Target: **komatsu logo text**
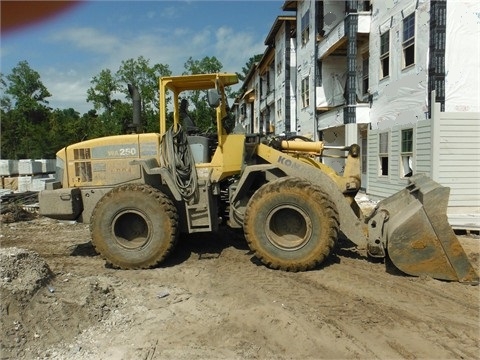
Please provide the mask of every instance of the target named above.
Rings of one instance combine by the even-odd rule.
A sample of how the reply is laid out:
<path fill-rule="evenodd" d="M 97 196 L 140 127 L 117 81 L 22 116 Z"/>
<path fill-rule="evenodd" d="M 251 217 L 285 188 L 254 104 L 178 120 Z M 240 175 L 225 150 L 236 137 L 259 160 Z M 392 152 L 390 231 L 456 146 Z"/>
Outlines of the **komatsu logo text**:
<path fill-rule="evenodd" d="M 279 156 L 277 163 L 290 167 L 293 169 L 297 170 L 301 170 L 302 168 L 299 164 L 295 162 L 290 159 L 286 158 L 282 156 Z"/>

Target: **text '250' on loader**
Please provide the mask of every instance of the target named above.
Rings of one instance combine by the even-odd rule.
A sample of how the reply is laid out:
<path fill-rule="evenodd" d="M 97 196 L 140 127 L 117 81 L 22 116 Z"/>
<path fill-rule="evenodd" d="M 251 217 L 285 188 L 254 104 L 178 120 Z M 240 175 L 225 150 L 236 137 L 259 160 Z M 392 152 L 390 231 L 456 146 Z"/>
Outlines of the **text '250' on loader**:
<path fill-rule="evenodd" d="M 408 186 L 397 194 L 380 202 L 370 216 L 364 218 L 355 200 L 360 184 L 360 148 L 356 144 L 345 148 L 348 153 L 344 173 L 340 175 L 318 160 L 328 148 L 321 142 L 306 141 L 300 138 L 268 138 L 258 134 L 248 135 L 238 131 L 227 131 L 224 125 L 229 113 L 225 88 L 238 82 L 236 74 L 204 74 L 160 78 L 160 133 L 144 133 L 113 136 L 89 140 L 65 147 L 57 153 L 57 182 L 39 194 L 40 213 L 49 217 L 90 223 L 92 242 L 96 250 L 111 264 L 121 269 L 139 269 L 152 267 L 162 262 L 174 248 L 180 233 L 214 232 L 224 225 L 237 229 L 243 229 L 249 246 L 257 258 L 271 268 L 289 271 L 301 271 L 314 268 L 330 255 L 340 233 L 375 257 L 389 257 L 396 267 L 407 274 L 478 284 L 478 277 L 447 221 L 446 212 L 449 190 L 423 175 L 410 177 Z M 188 91 L 206 91 L 207 102 L 215 111 L 215 134 L 186 131 L 182 128 L 179 103 Z M 173 125 L 167 130 L 166 123 L 167 96 L 173 100 Z M 134 119 L 139 119 L 140 99 L 135 87 L 130 87 L 134 103 Z"/>

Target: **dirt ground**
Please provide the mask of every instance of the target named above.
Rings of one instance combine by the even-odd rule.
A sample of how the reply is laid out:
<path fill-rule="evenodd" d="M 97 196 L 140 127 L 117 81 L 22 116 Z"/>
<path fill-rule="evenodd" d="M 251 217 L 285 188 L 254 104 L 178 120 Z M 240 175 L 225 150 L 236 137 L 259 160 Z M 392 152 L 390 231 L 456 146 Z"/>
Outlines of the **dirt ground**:
<path fill-rule="evenodd" d="M 182 238 L 167 262 L 158 268 L 138 271 L 125 271 L 108 268 L 91 246 L 88 225 L 41 218 L 26 221 L 2 222 L 1 227 L 0 272 L 1 296 L 1 359 L 319 359 L 478 359 L 480 354 L 479 287 L 435 280 L 427 277 L 408 277 L 380 262 L 373 262 L 354 249 L 338 249 L 320 269 L 301 273 L 288 273 L 268 269 L 253 258 L 242 237 L 231 232 Z M 480 239 L 476 234 L 459 238 L 475 268 L 479 269 Z"/>

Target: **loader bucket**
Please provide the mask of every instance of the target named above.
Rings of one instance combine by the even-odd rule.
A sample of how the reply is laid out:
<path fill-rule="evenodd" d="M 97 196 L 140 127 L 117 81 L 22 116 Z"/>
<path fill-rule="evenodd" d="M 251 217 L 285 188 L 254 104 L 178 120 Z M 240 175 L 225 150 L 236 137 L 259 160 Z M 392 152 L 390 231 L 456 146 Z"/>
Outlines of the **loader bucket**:
<path fill-rule="evenodd" d="M 400 270 L 407 274 L 417 276 L 426 275 L 436 279 L 478 284 L 480 278 L 470 263 L 449 222 L 446 214 L 450 189 L 440 185 L 423 174 L 418 174 L 409 179 L 410 183 L 405 189 L 382 201 L 377 205 L 376 212 L 386 212 L 387 219 L 383 226 L 383 232 L 386 237 L 386 246 L 388 255 L 394 265 Z"/>

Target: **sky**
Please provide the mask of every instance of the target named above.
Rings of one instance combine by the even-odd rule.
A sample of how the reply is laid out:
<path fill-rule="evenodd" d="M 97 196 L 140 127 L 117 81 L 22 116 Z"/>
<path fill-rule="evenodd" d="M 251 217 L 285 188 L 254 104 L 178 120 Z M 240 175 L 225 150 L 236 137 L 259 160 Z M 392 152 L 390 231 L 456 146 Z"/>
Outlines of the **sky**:
<path fill-rule="evenodd" d="M 282 7 L 284 1 L 271 0 L 257 1 L 210 1 L 194 0 L 158 1 L 84 1 L 44 21 L 1 34 L 0 52 L 1 56 L 0 70 L 5 76 L 21 61 L 26 60 L 32 69 L 38 72 L 43 83 L 52 95 L 48 100 L 51 108 L 73 108 L 81 114 L 93 108 L 93 104 L 86 102 L 86 91 L 91 85 L 90 80 L 104 69 L 110 69 L 115 74 L 123 60 L 136 59 L 140 56 L 150 60 L 150 64 L 168 64 L 173 75 L 180 75 L 184 70 L 184 64 L 189 57 L 199 60 L 207 56 L 214 56 L 222 63 L 224 72 L 241 72 L 243 67 L 251 56 L 265 52 L 264 42 L 277 16 L 283 14 Z"/>

